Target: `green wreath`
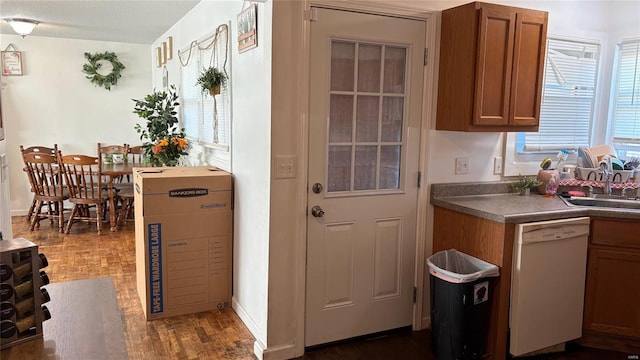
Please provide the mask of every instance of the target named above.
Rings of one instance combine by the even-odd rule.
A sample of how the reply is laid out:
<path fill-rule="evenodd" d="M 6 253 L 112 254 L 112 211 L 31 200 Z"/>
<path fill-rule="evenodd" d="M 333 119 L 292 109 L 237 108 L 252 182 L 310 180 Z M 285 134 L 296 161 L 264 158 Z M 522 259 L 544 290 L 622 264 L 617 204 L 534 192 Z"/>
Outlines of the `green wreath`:
<path fill-rule="evenodd" d="M 115 53 L 111 52 L 97 53 L 93 55 L 85 51 L 84 56 L 89 62 L 88 64 L 84 64 L 82 72 L 88 74 L 87 78 L 94 84 L 99 87 L 103 87 L 110 91 L 112 85 L 116 85 L 118 80 L 121 76 L 121 72 L 125 67 L 118 59 Z M 109 61 L 114 69 L 107 75 L 102 75 L 97 72 L 102 66 L 102 64 L 98 62 L 101 60 Z"/>

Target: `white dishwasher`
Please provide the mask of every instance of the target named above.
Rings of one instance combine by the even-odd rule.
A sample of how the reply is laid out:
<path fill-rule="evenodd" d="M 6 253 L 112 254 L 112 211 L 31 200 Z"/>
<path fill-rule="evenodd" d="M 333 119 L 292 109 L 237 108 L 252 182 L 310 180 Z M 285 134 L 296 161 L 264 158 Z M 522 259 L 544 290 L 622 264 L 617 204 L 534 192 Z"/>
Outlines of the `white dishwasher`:
<path fill-rule="evenodd" d="M 516 225 L 512 274 L 510 318 L 510 354 L 518 356 L 563 343 L 582 336 L 582 325 L 589 225 L 590 221 L 588 217 L 576 218 L 530 223 Z"/>

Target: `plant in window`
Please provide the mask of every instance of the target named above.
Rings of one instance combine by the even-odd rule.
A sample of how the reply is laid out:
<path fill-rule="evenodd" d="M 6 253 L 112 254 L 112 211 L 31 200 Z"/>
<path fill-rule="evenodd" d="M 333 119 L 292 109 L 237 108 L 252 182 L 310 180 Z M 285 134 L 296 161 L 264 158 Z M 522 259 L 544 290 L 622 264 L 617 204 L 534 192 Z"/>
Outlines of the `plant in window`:
<path fill-rule="evenodd" d="M 214 67 L 209 67 L 208 69 L 204 69 L 197 80 L 197 84 L 202 88 L 202 92 L 204 93 L 208 92 L 212 96 L 220 94 L 220 87 L 226 84 L 227 77 L 224 72 L 221 71 Z"/>
<path fill-rule="evenodd" d="M 510 185 L 513 189 L 521 194 L 521 195 L 530 193 L 530 189 L 538 186 L 543 183 L 535 177 L 530 177 L 519 175 L 518 180 Z"/>
<path fill-rule="evenodd" d="M 188 154 L 188 143 L 185 137 L 185 132 L 184 128 L 179 128 L 176 107 L 179 106 L 178 97 L 175 89 L 175 85 L 171 85 L 168 91 L 155 91 L 141 100 L 132 99 L 135 102 L 134 113 L 147 121 L 144 127 L 139 124 L 135 124 L 135 130 L 140 134 L 140 138 L 143 142 L 142 146 L 145 152 L 145 158 L 149 160 L 153 166 L 176 166 L 180 157 Z"/>

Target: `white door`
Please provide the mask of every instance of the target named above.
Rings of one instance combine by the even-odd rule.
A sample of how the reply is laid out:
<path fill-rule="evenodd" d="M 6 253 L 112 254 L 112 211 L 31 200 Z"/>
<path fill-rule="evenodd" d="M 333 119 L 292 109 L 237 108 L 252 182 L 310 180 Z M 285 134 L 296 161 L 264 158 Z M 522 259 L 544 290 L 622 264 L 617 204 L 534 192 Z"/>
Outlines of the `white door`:
<path fill-rule="evenodd" d="M 305 346 L 309 346 L 405 326 L 412 325 L 419 145 L 426 25 L 420 21 L 326 9 L 314 9 L 314 20 L 311 25 L 309 157 L 307 274 Z"/>

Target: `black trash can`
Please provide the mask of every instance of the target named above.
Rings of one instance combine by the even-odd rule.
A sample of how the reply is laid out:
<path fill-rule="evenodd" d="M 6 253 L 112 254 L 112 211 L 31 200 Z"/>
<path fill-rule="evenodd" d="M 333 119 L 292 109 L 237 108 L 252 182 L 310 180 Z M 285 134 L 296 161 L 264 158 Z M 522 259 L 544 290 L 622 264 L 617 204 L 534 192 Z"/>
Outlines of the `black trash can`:
<path fill-rule="evenodd" d="M 438 252 L 427 259 L 430 274 L 431 304 L 431 324 L 432 350 L 437 360 L 460 360 L 481 359 L 484 352 L 484 346 L 486 339 L 491 306 L 491 278 L 499 276 L 499 270 L 497 266 L 453 249 Z"/>

